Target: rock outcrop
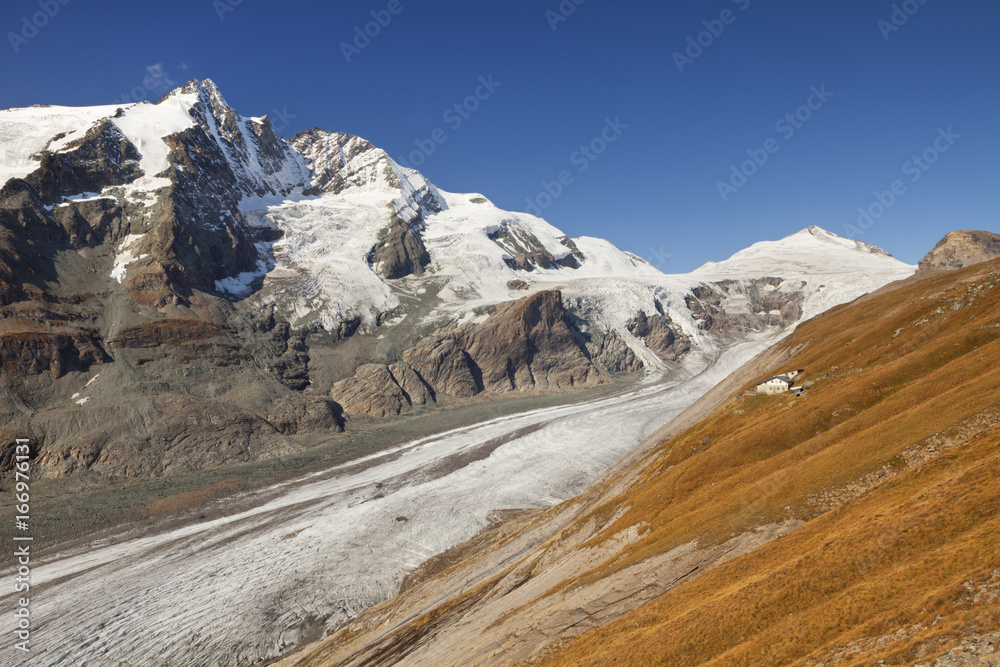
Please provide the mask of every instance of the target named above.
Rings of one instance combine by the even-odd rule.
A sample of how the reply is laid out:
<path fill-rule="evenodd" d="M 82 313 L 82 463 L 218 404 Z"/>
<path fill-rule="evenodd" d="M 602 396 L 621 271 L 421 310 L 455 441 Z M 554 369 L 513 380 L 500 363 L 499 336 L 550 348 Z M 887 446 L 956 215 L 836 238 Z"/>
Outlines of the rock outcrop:
<path fill-rule="evenodd" d="M 196 470 L 269 458 L 297 451 L 303 446 L 284 434 L 262 416 L 226 401 L 167 394 L 152 397 L 121 401 L 114 405 L 101 405 L 85 409 L 67 408 L 40 413 L 30 420 L 26 431 L 38 445 L 35 469 L 45 476 L 54 477 L 89 470 L 112 477 L 135 477 Z"/>
<path fill-rule="evenodd" d="M 702 330 L 728 338 L 738 337 L 748 332 L 759 331 L 768 327 L 785 327 L 799 320 L 802 315 L 803 296 L 800 292 L 779 290 L 785 281 L 781 278 L 769 277 L 744 281 L 724 280 L 695 287 L 686 299 L 686 304 Z"/>
<path fill-rule="evenodd" d="M 663 314 L 656 314 L 650 317 L 644 311 L 640 311 L 628 326 L 629 332 L 644 342 L 657 356 L 666 361 L 677 362 L 691 349 L 690 339 L 677 329 L 668 316 Z"/>
<path fill-rule="evenodd" d="M 953 231 L 945 236 L 918 264 L 920 273 L 954 270 L 992 259 L 1000 256 L 1000 234 L 984 231 Z"/>
<path fill-rule="evenodd" d="M 506 222 L 489 233 L 489 238 L 506 251 L 504 260 L 511 269 L 529 272 L 536 268 L 553 269 L 560 267 L 579 268 L 577 259 L 584 257 L 573 241 L 564 236 L 559 240 L 570 252 L 560 257 L 553 255 L 537 237 L 529 231 L 513 224 Z"/>
<path fill-rule="evenodd" d="M 500 304 L 485 321 L 477 324 L 450 325 L 423 339 L 402 354 L 405 362 L 389 366 L 368 364 L 361 366 L 352 377 L 337 383 L 330 396 L 344 407 L 346 413 L 381 418 L 397 415 L 413 407 L 436 401 L 437 394 L 446 394 L 455 398 L 468 398 L 484 392 L 495 394 L 538 390 L 553 391 L 604 384 L 610 380 L 609 372 L 634 372 L 643 366 L 617 334 L 610 332 L 597 345 L 570 322 L 559 291 L 543 291 L 516 301 Z"/>
<path fill-rule="evenodd" d="M 142 174 L 139 152 L 110 119 L 105 119 L 94 126 L 81 138 L 70 143 L 66 148 L 55 153 L 45 151 L 40 157 L 40 166 L 24 180 L 37 192 L 46 204 L 58 203 L 65 197 L 87 192 L 100 192 L 107 186 L 124 185 Z"/>
<path fill-rule="evenodd" d="M 530 389 L 563 389 L 585 384 L 600 384 L 606 379 L 590 358 L 580 333 L 569 324 L 562 302 L 561 293 L 557 291 L 544 291 L 517 301 L 503 304 L 482 324 L 470 327 L 459 327 L 448 333 L 469 354 L 481 371 L 481 382 L 484 390 L 497 393 Z"/>
<path fill-rule="evenodd" d="M 85 372 L 95 365 L 105 363 L 111 360 L 104 348 L 98 331 L 80 328 L 74 331 L 58 332 L 38 332 L 24 331 L 0 334 L 0 368 L 12 377 L 28 379 L 32 376 L 47 374 L 56 380 L 70 372 Z"/>
<path fill-rule="evenodd" d="M 466 398 L 474 396 L 482 391 L 481 370 L 466 351 L 462 349 L 454 339 L 447 337 L 430 336 L 422 340 L 415 346 L 403 353 L 404 359 L 435 391 L 447 394 L 457 398 Z"/>
<path fill-rule="evenodd" d="M 367 364 L 360 367 L 353 377 L 341 381 L 334 385 L 331 394 L 348 414 L 361 414 L 377 418 L 396 416 L 414 407 L 434 402 L 434 392 L 417 372 L 404 362 L 391 365 Z"/>
<path fill-rule="evenodd" d="M 588 344 L 592 359 L 601 367 L 612 373 L 633 373 L 644 369 L 644 364 L 635 354 L 616 331 L 612 330 L 605 335 L 599 344 L 592 342 Z"/>
<path fill-rule="evenodd" d="M 369 254 L 369 262 L 379 274 L 390 280 L 400 279 L 410 275 L 421 276 L 430 261 L 430 257 L 420 236 L 419 223 L 408 223 L 397 217 L 388 229 L 384 230 L 383 237 L 372 249 Z"/>

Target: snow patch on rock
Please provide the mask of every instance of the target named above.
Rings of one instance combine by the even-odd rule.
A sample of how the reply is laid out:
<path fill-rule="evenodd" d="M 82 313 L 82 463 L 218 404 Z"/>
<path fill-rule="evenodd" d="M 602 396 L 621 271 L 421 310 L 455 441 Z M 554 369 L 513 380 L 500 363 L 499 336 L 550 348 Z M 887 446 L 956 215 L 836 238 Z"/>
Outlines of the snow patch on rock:
<path fill-rule="evenodd" d="M 198 100 L 192 95 L 178 95 L 156 104 L 145 102 L 133 105 L 126 109 L 122 117 L 113 119 L 114 123 L 137 149 L 141 156 L 140 166 L 145 174 L 131 184 L 131 188 L 150 191 L 171 185 L 169 179 L 156 176 L 169 167 L 168 156 L 169 149 L 163 139 L 167 136 L 181 132 L 195 124 L 190 110 Z"/>
<path fill-rule="evenodd" d="M 135 255 L 133 248 L 144 236 L 144 234 L 129 234 L 119 244 L 113 268 L 110 275 L 114 279 L 119 283 L 122 283 L 126 275 L 128 265 L 134 262 L 142 259 L 148 256 L 148 254 Z"/>

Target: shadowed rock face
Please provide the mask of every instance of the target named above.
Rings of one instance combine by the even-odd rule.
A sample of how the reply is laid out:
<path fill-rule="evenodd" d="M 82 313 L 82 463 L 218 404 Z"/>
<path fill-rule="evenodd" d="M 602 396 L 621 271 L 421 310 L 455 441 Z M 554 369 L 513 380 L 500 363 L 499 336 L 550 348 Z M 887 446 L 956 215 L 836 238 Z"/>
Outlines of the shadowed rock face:
<path fill-rule="evenodd" d="M 56 153 L 43 153 L 38 168 L 24 179 L 37 192 L 46 204 L 58 203 L 62 197 L 88 192 L 100 192 L 105 186 L 122 185 L 142 175 L 139 152 L 125 137 L 111 119 L 105 119 L 94 126 L 80 139 L 71 143 L 66 149 Z"/>
<path fill-rule="evenodd" d="M 572 268 L 579 268 L 578 259 L 582 259 L 583 255 L 572 240 L 567 237 L 562 237 L 559 241 L 570 250 L 570 254 L 557 258 L 548 251 L 538 238 L 526 230 L 518 227 L 512 227 L 505 224 L 489 234 L 489 238 L 508 253 L 504 258 L 505 263 L 512 269 L 529 272 L 536 268 L 553 269 L 561 267 Z"/>
<path fill-rule="evenodd" d="M 0 305 L 5 305 L 28 298 L 24 290 L 24 282 L 52 263 L 47 256 L 49 246 L 66 242 L 65 233 L 46 212 L 36 192 L 24 180 L 12 179 L 0 189 Z"/>
<path fill-rule="evenodd" d="M 782 278 L 771 277 L 743 281 L 725 280 L 696 287 L 686 299 L 686 304 L 703 330 L 727 338 L 736 338 L 750 331 L 758 331 L 771 327 L 785 327 L 801 318 L 802 312 L 803 295 L 799 290 L 783 291 L 776 289 L 784 283 Z M 743 308 L 738 308 L 727 302 L 743 302 Z"/>
<path fill-rule="evenodd" d="M 419 233 L 419 225 L 407 223 L 397 218 L 387 230 L 382 240 L 370 251 L 368 260 L 378 273 L 388 279 L 393 280 L 411 275 L 422 276 L 425 268 L 430 262 L 430 256 Z"/>
<path fill-rule="evenodd" d="M 653 352 L 666 361 L 677 362 L 691 349 L 690 339 L 675 330 L 669 316 L 656 314 L 649 318 L 644 311 L 640 311 L 628 326 L 630 332 L 645 343 Z"/>
<path fill-rule="evenodd" d="M 21 332 L 0 334 L 0 368 L 11 376 L 24 378 L 45 374 L 57 379 L 72 371 L 88 371 L 92 366 L 112 361 L 104 349 L 98 331 L 81 328 L 61 333 L 39 332 Z"/>
<path fill-rule="evenodd" d="M 438 393 L 467 399 L 483 392 L 498 394 L 534 390 L 562 390 L 605 383 L 610 379 L 606 372 L 634 372 L 643 366 L 616 334 L 610 332 L 599 344 L 587 342 L 587 337 L 569 322 L 559 291 L 545 291 L 516 301 L 500 304 L 484 323 L 451 325 L 425 338 L 403 353 L 405 363 L 391 366 L 362 365 L 353 377 L 336 384 L 330 395 L 349 413 L 381 418 L 405 412 L 414 406 L 434 402 Z"/>
<path fill-rule="evenodd" d="M 995 258 L 1000 256 L 1000 234 L 984 231 L 955 231 L 946 235 L 918 264 L 920 272 L 925 273 L 935 271 L 942 271 L 953 270 Z"/>

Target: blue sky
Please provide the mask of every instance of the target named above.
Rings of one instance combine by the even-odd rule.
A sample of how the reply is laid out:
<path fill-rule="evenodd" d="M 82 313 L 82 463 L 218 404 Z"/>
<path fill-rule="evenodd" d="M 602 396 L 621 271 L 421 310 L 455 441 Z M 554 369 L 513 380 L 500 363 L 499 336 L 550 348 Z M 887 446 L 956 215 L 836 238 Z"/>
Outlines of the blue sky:
<path fill-rule="evenodd" d="M 271 115 L 285 137 L 313 126 L 359 134 L 398 158 L 410 160 L 445 191 L 483 193 L 504 209 L 526 210 L 534 200 L 545 218 L 571 235 L 603 236 L 670 272 L 686 271 L 760 240 L 778 238 L 812 224 L 882 246 L 905 261 L 915 262 L 949 230 L 970 228 L 1000 231 L 1000 38 L 1000 4 L 992 0 L 842 0 L 831 2 L 792 0 L 716 0 L 693 3 L 592 0 L 476 2 L 381 0 L 336 3 L 250 0 L 175 0 L 169 3 L 81 0 L 6 0 L 0 10 L 0 108 L 38 104 L 90 105 L 137 97 L 156 100 L 170 82 L 212 77 L 232 105 L 244 115 Z M 387 25 L 367 26 L 377 36 L 343 51 L 374 16 Z M 859 206 L 874 214 L 859 226 Z"/>

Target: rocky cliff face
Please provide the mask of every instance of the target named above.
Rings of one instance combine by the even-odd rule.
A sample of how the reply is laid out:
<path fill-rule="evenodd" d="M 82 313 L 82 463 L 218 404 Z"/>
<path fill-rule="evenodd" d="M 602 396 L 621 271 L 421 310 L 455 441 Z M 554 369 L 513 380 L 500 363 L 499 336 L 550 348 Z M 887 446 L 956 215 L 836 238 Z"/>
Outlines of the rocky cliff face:
<path fill-rule="evenodd" d="M 782 278 L 768 277 L 746 281 L 724 280 L 695 287 L 686 298 L 686 303 L 703 330 L 715 332 L 724 336 L 730 336 L 739 331 L 764 329 L 775 326 L 785 327 L 801 319 L 803 295 L 795 289 L 784 291 L 777 290 L 784 282 Z M 727 302 L 735 298 L 746 306 L 738 310 L 726 306 Z"/>
<path fill-rule="evenodd" d="M 0 190 L 0 359 L 5 373 L 4 436 L 31 437 L 37 444 L 38 472 L 58 476 L 88 467 L 112 476 L 154 474 L 250 460 L 292 451 L 303 445 L 286 436 L 341 429 L 340 409 L 330 400 L 295 395 L 308 386 L 308 356 L 287 323 L 274 322 L 273 313 L 238 312 L 228 300 L 217 298 L 217 283 L 254 271 L 262 260 L 255 231 L 243 224 L 240 203 L 244 197 L 287 194 L 305 171 L 293 150 L 273 133 L 266 119 L 246 120 L 231 110 L 211 82 L 191 82 L 154 105 L 134 105 L 69 134 L 81 137 L 67 143 L 58 133 L 37 156 L 37 166 L 22 178 L 10 178 Z M 183 118 L 175 133 L 163 135 L 161 148 L 150 146 L 146 131 L 166 114 Z M 151 159 L 158 150 L 165 157 L 160 165 Z"/>
<path fill-rule="evenodd" d="M 659 312 L 650 317 L 643 311 L 639 311 L 635 318 L 628 326 L 628 330 L 639 339 L 662 359 L 666 361 L 677 362 L 691 349 L 691 341 L 673 325 L 669 317 Z"/>
<path fill-rule="evenodd" d="M 1000 234 L 984 231 L 955 231 L 946 235 L 918 264 L 919 271 L 923 273 L 945 270 L 954 270 L 992 259 L 1000 256 Z"/>
<path fill-rule="evenodd" d="M 634 372 L 642 366 L 614 334 L 608 336 L 600 347 L 588 345 L 588 338 L 570 322 L 559 292 L 547 291 L 497 306 L 482 322 L 450 325 L 431 334 L 403 353 L 404 362 L 387 366 L 367 365 L 360 367 L 353 377 L 336 384 L 330 394 L 348 413 L 380 418 L 395 415 L 435 401 L 440 393 L 457 398 L 468 398 L 482 393 L 499 394 L 539 390 L 563 390 L 603 384 L 611 380 L 610 372 Z"/>

